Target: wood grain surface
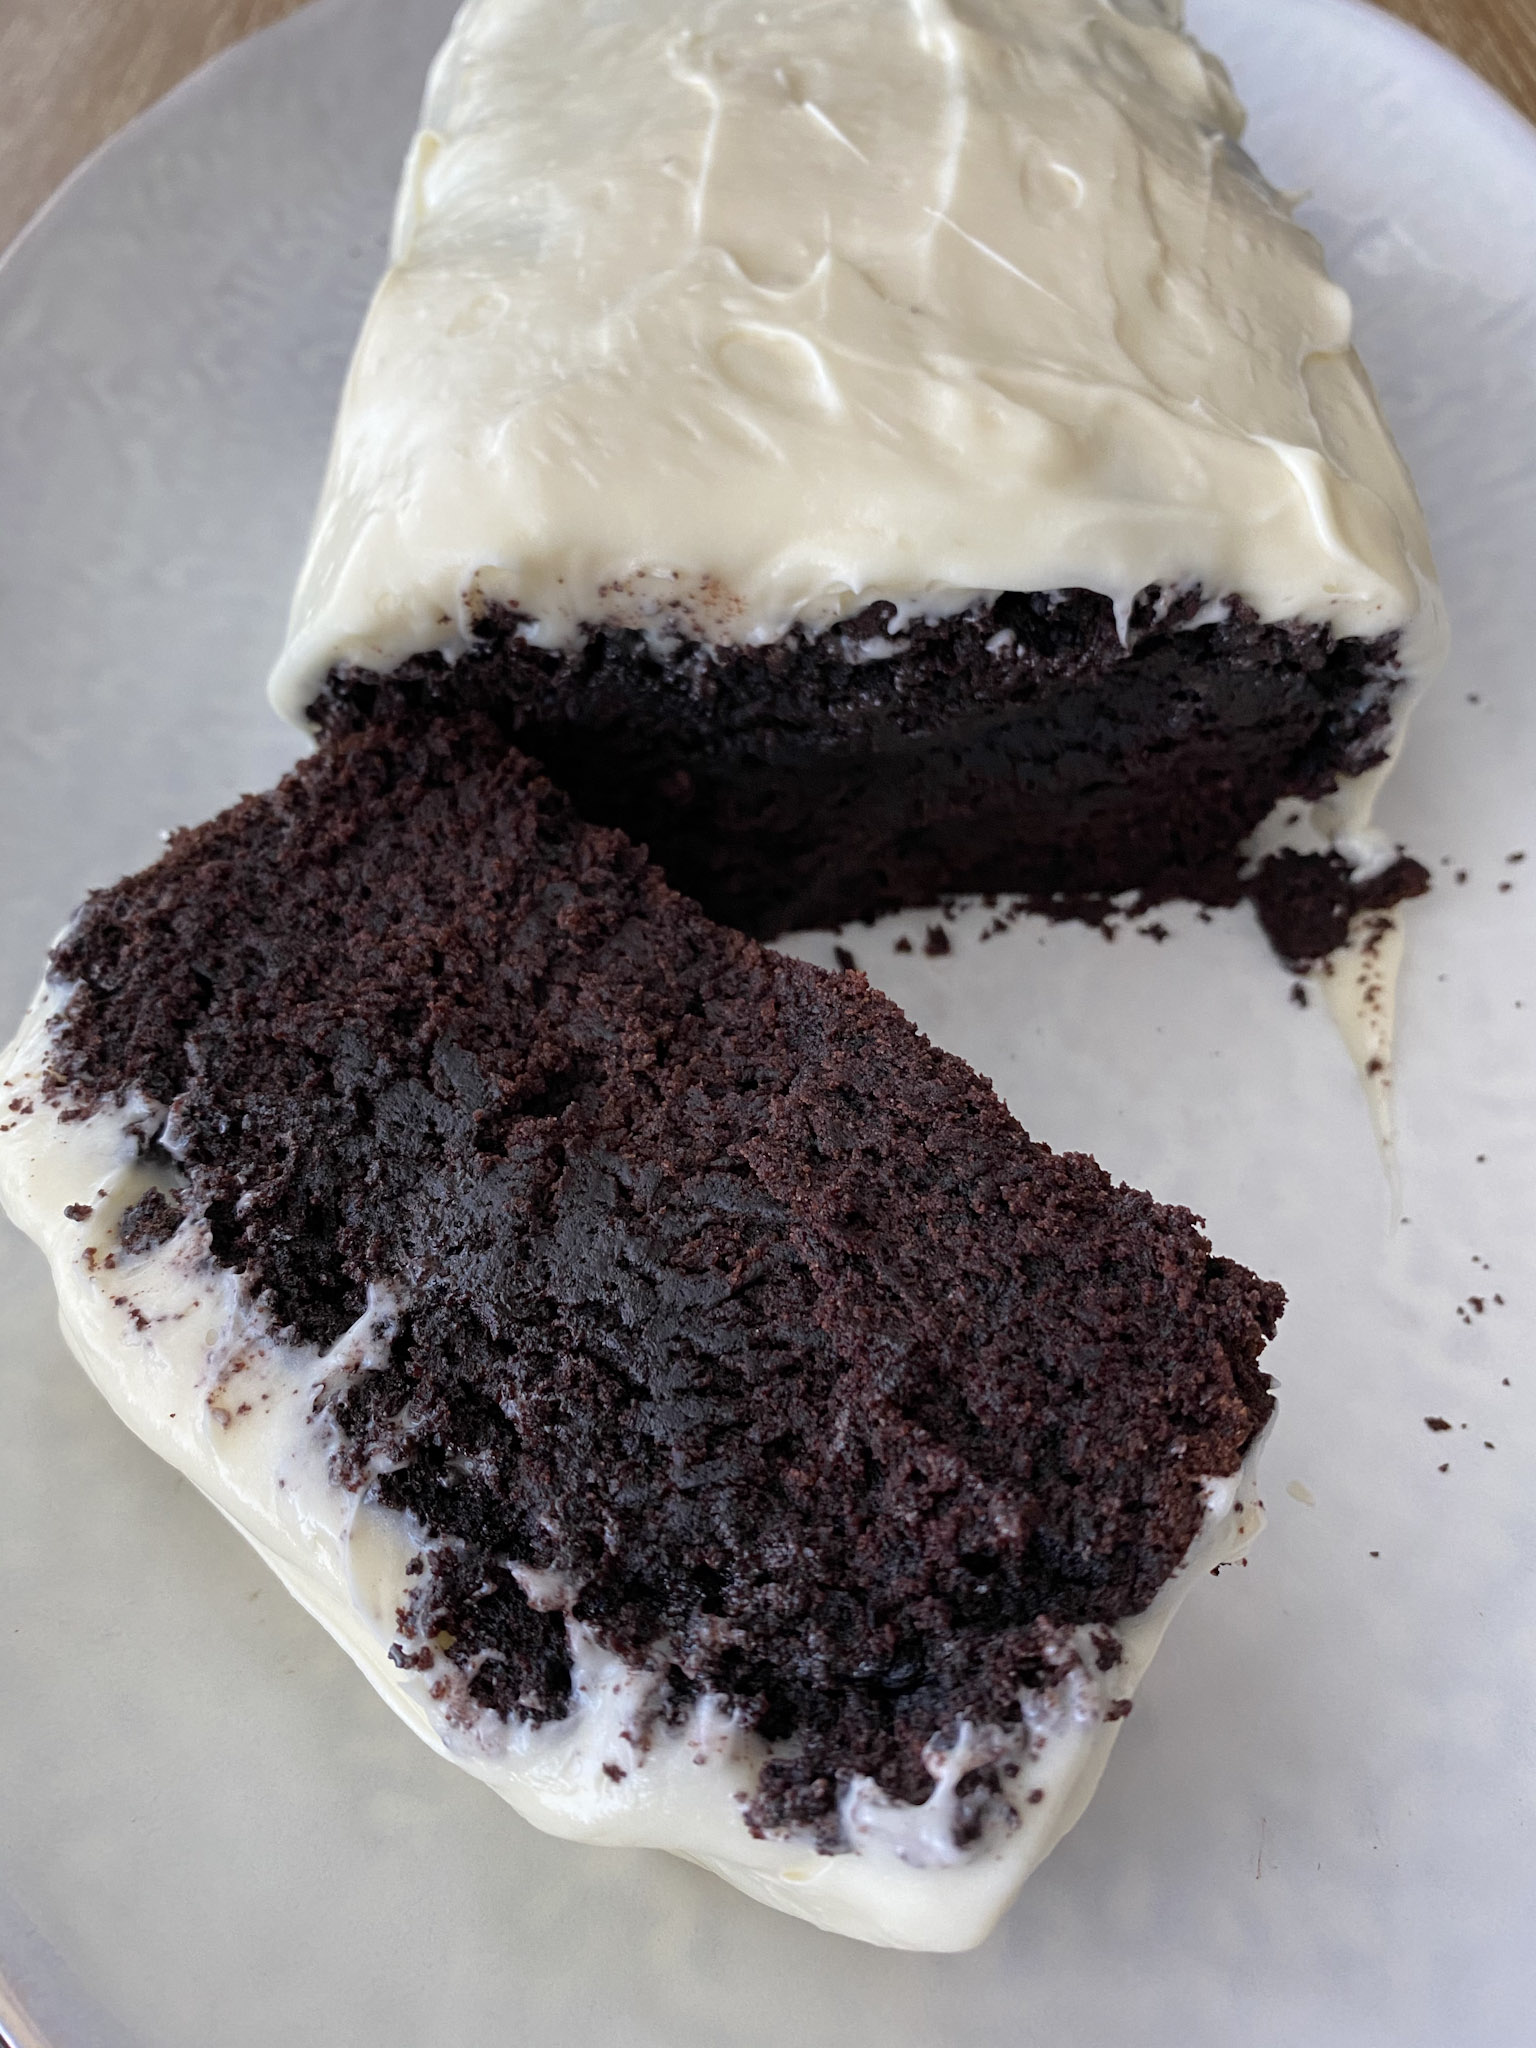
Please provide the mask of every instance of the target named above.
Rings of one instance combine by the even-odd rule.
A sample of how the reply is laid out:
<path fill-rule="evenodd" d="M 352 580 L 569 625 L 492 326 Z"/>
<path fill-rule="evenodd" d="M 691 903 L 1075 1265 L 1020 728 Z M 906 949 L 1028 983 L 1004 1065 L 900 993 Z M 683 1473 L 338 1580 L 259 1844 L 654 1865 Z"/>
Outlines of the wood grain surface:
<path fill-rule="evenodd" d="M 0 248 L 4 247 L 80 161 L 140 110 L 229 43 L 294 11 L 303 0 L 0 0 Z M 1536 0 L 1388 0 L 1391 10 L 1445 43 L 1536 120 Z"/>

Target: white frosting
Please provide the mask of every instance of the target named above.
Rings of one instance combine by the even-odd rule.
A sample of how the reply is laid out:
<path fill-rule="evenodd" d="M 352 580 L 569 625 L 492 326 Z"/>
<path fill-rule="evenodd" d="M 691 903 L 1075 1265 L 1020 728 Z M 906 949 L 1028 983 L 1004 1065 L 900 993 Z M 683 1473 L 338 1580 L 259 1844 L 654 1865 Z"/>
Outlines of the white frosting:
<path fill-rule="evenodd" d="M 752 643 L 845 616 L 880 596 L 938 615 L 1004 589 L 1091 588 L 1128 608 L 1150 583 L 1240 593 L 1264 618 L 1327 621 L 1342 637 L 1405 629 L 1408 667 L 1427 674 L 1445 634 L 1420 509 L 1350 341 L 1352 311 L 1317 248 L 1237 145 L 1244 117 L 1221 67 L 1181 32 L 1173 0 L 467 0 L 433 69 L 398 202 L 391 258 L 356 351 L 273 699 L 296 719 L 338 659 L 384 668 L 423 648 L 456 653 L 488 600 L 519 606 L 539 642 L 558 645 L 597 621 Z"/>
<path fill-rule="evenodd" d="M 211 1262 L 201 1227 L 188 1222 L 161 1248 L 132 1256 L 118 1247 L 117 1220 L 156 1178 L 140 1158 L 135 1133 L 161 1121 L 143 1106 L 65 1122 L 41 1092 L 54 996 L 42 994 L 0 1062 L 0 1200 L 50 1258 L 65 1338 L 123 1420 L 192 1481 L 254 1545 L 297 1599 L 326 1627 L 409 1726 L 546 1831 L 588 1842 L 659 1847 L 707 1867 L 752 1896 L 829 1929 L 888 1946 L 945 1951 L 980 1942 L 1027 1876 L 1081 1814 L 1100 1776 L 1120 1723 L 1105 1712 L 1132 1694 L 1175 1609 L 1201 1572 L 1239 1554 L 1263 1522 L 1250 1469 L 1206 1484 L 1206 1521 L 1183 1564 L 1146 1612 L 1117 1625 L 1123 1661 L 1101 1674 L 1086 1630 L 1058 1685 L 1024 1697 L 1022 1731 L 963 1727 L 955 1745 L 927 1753 L 935 1790 L 921 1807 L 894 1802 L 869 1781 L 854 1781 L 843 1802 L 853 1852 L 823 1857 L 805 1840 L 754 1840 L 740 1814 L 768 1748 L 715 1700 L 705 1700 L 681 1729 L 653 1720 L 656 1679 L 609 1654 L 581 1626 L 568 1621 L 576 1702 L 569 1717 L 538 1729 L 463 1710 L 463 1689 L 446 1659 L 425 1672 L 399 1670 L 388 1658 L 418 1536 L 405 1518 L 345 1491 L 330 1480 L 331 1427 L 316 1403 L 334 1374 L 366 1368 L 387 1341 L 393 1304 L 381 1293 L 328 1354 L 279 1342 L 228 1273 Z M 968 1769 L 996 1760 L 1019 1769 L 1004 1781 L 1013 1824 L 998 1817 L 971 1848 L 956 1847 L 957 1785 Z M 566 1604 L 556 1574 L 523 1572 L 524 1589 L 541 1608 Z"/>

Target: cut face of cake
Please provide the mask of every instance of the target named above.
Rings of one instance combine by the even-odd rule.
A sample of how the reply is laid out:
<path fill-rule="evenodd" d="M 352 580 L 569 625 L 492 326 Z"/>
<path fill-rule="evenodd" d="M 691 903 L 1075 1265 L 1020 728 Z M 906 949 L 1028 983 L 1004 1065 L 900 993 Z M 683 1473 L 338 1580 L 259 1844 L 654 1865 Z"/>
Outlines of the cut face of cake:
<path fill-rule="evenodd" d="M 1259 1521 L 1249 1465 L 1272 1402 L 1257 1361 L 1281 1308 L 1280 1290 L 1212 1253 L 1194 1220 L 1030 1140 L 972 1071 L 933 1047 L 857 974 L 829 975 L 712 923 L 617 831 L 587 824 L 489 721 L 462 715 L 336 737 L 277 788 L 174 840 L 157 866 L 89 899 L 55 952 L 45 990 L 0 1066 L 0 1194 L 51 1259 L 69 1340 L 118 1412 L 222 1508 L 412 1725 L 546 1829 L 591 1841 L 663 1846 L 820 1925 L 892 1945 L 946 1950 L 976 1942 L 1087 1800 L 1144 1665 L 1187 1586 L 1241 1548 Z"/>
<path fill-rule="evenodd" d="M 1182 33 L 1173 0 L 784 0 L 468 1 L 437 63 L 400 193 L 391 259 L 353 360 L 311 548 L 272 689 L 281 709 L 333 732 L 423 705 L 481 708 L 595 819 L 620 825 L 715 916 L 762 935 L 932 900 L 942 891 L 1202 893 L 1282 800 L 1312 804 L 1354 868 L 1387 859 L 1362 835 L 1412 694 L 1440 662 L 1445 628 L 1420 510 L 1351 343 L 1351 310 L 1316 247 L 1238 145 L 1243 116 L 1221 68 Z"/>

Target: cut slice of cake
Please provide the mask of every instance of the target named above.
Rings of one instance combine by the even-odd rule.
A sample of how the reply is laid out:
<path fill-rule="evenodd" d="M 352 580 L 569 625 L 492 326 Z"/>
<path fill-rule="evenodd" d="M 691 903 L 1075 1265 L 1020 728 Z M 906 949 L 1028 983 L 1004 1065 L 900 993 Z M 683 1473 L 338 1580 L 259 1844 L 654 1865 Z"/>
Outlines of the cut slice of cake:
<path fill-rule="evenodd" d="M 617 831 L 590 825 L 482 718 L 386 723 L 331 741 L 276 788 L 173 840 L 158 865 L 89 899 L 58 946 L 41 998 L 0 1065 L 0 1195 L 50 1256 L 69 1342 L 121 1416 L 216 1502 L 413 1727 L 548 1830 L 593 1841 L 663 1846 L 820 1925 L 898 1947 L 970 1946 L 1084 1806 L 1162 1627 L 1196 1576 L 1238 1552 L 1260 1520 L 1249 1468 L 1272 1401 L 1257 1361 L 1282 1305 L 1280 1290 L 1212 1253 L 1194 1220 L 1029 1139 L 977 1075 L 930 1044 L 858 974 L 828 975 L 712 923 Z"/>
<path fill-rule="evenodd" d="M 715 916 L 761 935 L 933 900 L 942 891 L 1224 893 L 1246 840 L 1277 808 L 1311 805 L 1354 869 L 1391 859 L 1365 835 L 1372 791 L 1445 638 L 1422 514 L 1351 342 L 1351 309 L 1312 240 L 1239 147 L 1243 116 L 1221 67 L 1182 33 L 1173 0 L 784 0 L 468 1 L 436 64 L 400 193 L 390 265 L 358 343 L 287 646 L 272 681 L 280 707 L 331 732 L 422 705 L 482 708 L 596 819 L 620 825 Z"/>

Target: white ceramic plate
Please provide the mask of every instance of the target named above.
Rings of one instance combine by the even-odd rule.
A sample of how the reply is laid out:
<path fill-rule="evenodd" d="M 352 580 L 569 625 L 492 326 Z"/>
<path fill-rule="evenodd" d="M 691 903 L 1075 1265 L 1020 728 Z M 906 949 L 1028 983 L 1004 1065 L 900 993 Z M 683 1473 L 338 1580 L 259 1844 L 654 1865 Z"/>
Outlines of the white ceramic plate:
<path fill-rule="evenodd" d="M 1412 915 L 1398 1083 L 1407 1224 L 1395 1227 L 1352 1069 L 1319 1006 L 1298 1010 L 1246 913 L 1167 916 L 1168 942 L 1024 924 L 985 945 L 962 916 L 948 959 L 895 956 L 896 922 L 846 941 L 927 1030 L 994 1076 L 1028 1127 L 1206 1214 L 1219 1247 L 1286 1281 L 1293 1303 L 1270 1359 L 1284 1389 L 1265 1488 L 1273 1520 L 1250 1565 L 1196 1594 L 1144 1692 L 1091 1812 L 983 1951 L 943 1960 L 869 1951 L 768 1914 L 674 1861 L 547 1841 L 415 1743 L 214 1513 L 120 1429 L 61 1348 L 41 1259 L 0 1227 L 0 1969 L 38 2037 L 60 2048 L 656 2044 L 655 2048 L 1116 2042 L 1185 2048 L 1476 2048 L 1528 2038 L 1536 1689 L 1536 1363 L 1530 1358 L 1536 1006 L 1536 135 L 1450 59 L 1352 0 L 1198 0 L 1196 27 L 1227 56 L 1253 111 L 1253 148 L 1278 181 L 1313 191 L 1306 213 L 1358 303 L 1363 346 L 1427 500 L 1459 641 L 1452 671 L 1418 716 L 1386 820 L 1449 877 Z M 295 748 L 261 701 L 351 339 L 381 258 L 391 187 L 447 0 L 325 0 L 195 78 L 85 169 L 0 270 L 0 1011 L 19 1014 L 52 933 L 83 891 L 153 857 L 158 831 L 271 781 Z"/>

